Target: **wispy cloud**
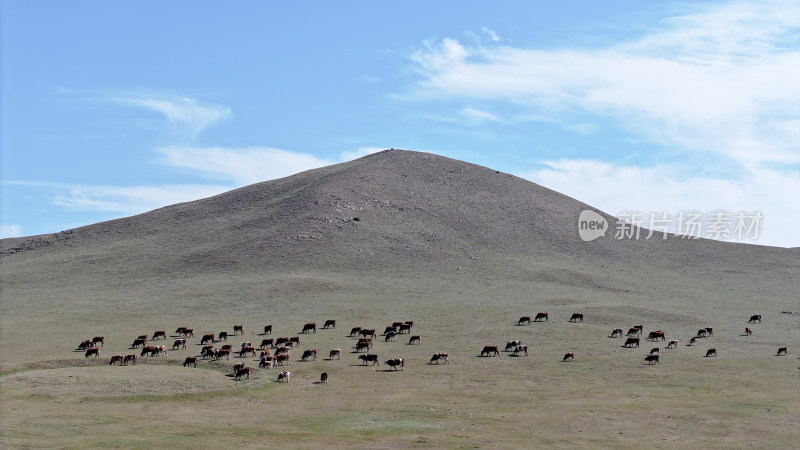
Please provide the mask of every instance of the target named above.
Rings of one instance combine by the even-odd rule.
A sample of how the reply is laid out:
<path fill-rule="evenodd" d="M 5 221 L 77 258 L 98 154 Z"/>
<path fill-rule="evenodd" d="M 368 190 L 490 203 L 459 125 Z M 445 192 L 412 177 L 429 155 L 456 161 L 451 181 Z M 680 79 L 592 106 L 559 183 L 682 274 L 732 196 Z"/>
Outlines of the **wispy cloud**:
<path fill-rule="evenodd" d="M 18 225 L 8 224 L 0 225 L 0 239 L 4 238 L 17 237 L 22 236 L 22 227 Z"/>
<path fill-rule="evenodd" d="M 150 95 L 131 95 L 115 97 L 116 102 L 153 111 L 163 114 L 169 122 L 187 131 L 192 135 L 196 135 L 206 128 L 229 116 L 232 111 L 227 107 L 216 105 L 201 104 L 191 98 L 181 97 L 162 97 Z"/>
<path fill-rule="evenodd" d="M 140 186 L 60 185 L 53 187 L 55 191 L 53 201 L 55 205 L 71 210 L 80 211 L 106 212 L 127 215 L 140 213 L 172 204 L 195 200 L 215 195 L 230 189 L 230 186 L 218 185 L 166 185 Z"/>
<path fill-rule="evenodd" d="M 615 119 L 616 125 L 651 141 L 691 150 L 710 151 L 748 165 L 764 162 L 798 163 L 800 159 L 797 149 L 800 84 L 797 80 L 800 55 L 795 44 L 798 36 L 798 9 L 795 2 L 777 1 L 709 6 L 694 14 L 671 18 L 637 40 L 603 48 L 558 50 L 513 47 L 505 45 L 466 45 L 452 38 L 426 42 L 412 57 L 421 78 L 411 94 L 420 99 L 451 99 L 504 101 L 568 123 L 585 113 Z"/>

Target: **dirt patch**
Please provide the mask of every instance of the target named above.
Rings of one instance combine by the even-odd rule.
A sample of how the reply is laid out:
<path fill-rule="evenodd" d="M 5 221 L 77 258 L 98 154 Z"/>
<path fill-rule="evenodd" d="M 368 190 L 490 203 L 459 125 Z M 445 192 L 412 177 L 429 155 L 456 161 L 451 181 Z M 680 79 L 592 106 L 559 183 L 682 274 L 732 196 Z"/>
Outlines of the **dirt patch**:
<path fill-rule="evenodd" d="M 201 392 L 231 387 L 231 381 L 224 375 L 216 371 L 195 368 L 137 365 L 138 366 L 74 367 L 28 371 L 6 376 L 0 379 L 0 387 L 6 389 L 21 390 L 43 395 L 77 395 L 100 396 L 139 395 L 170 395 Z"/>

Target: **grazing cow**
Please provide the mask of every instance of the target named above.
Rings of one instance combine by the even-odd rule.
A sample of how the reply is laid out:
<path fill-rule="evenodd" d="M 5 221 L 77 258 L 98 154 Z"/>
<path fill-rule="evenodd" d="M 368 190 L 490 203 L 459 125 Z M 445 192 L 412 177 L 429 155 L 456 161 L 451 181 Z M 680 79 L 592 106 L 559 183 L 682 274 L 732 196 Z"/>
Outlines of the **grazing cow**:
<path fill-rule="evenodd" d="M 528 346 L 526 345 L 518 345 L 514 350 L 514 355 L 519 356 L 520 353 L 524 353 L 524 356 L 528 356 Z"/>
<path fill-rule="evenodd" d="M 500 352 L 497 346 L 485 346 L 481 352 L 481 356 L 498 356 Z"/>
<path fill-rule="evenodd" d="M 215 335 L 213 334 L 207 334 L 203 336 L 201 340 L 201 345 L 203 345 L 210 342 L 212 344 L 216 342 L 215 339 Z"/>
<path fill-rule="evenodd" d="M 660 340 L 664 341 L 665 339 L 665 334 L 664 332 L 659 330 L 660 331 L 654 331 L 649 333 L 648 335 L 648 339 L 655 341 L 660 339 Z"/>
<path fill-rule="evenodd" d="M 307 333 L 311 331 L 314 331 L 312 332 L 316 333 L 316 324 L 314 323 L 308 323 L 304 325 L 302 330 L 301 333 Z"/>
<path fill-rule="evenodd" d="M 398 333 L 401 334 L 406 333 L 410 333 L 411 327 L 412 329 L 412 324 L 406 323 L 402 324 L 399 327 Z"/>
<path fill-rule="evenodd" d="M 711 356 L 716 357 L 717 355 L 716 349 L 714 348 L 710 349 L 708 349 L 706 355 L 704 356 L 708 357 Z"/>
<path fill-rule="evenodd" d="M 642 333 L 641 329 L 634 327 L 632 328 L 630 328 L 627 333 L 626 336 L 638 336 Z"/>
<path fill-rule="evenodd" d="M 271 339 L 263 339 L 261 343 L 260 348 L 270 347 L 274 348 L 275 347 L 274 343 L 274 339 L 270 338 Z"/>
<path fill-rule="evenodd" d="M 391 332 L 392 333 L 396 333 L 397 331 L 397 326 L 391 325 L 393 326 L 390 326 L 386 327 L 383 334 L 386 335 Z"/>
<path fill-rule="evenodd" d="M 291 337 L 287 343 L 288 344 L 293 346 L 295 345 L 299 345 L 300 343 L 300 337 L 296 336 L 295 337 Z"/>
<path fill-rule="evenodd" d="M 227 341 L 228 333 L 224 331 L 218 334 L 218 341 Z"/>
<path fill-rule="evenodd" d="M 138 339 L 141 339 L 147 341 L 148 339 L 148 335 L 144 334 L 146 335 L 140 335 L 136 338 Z"/>
<path fill-rule="evenodd" d="M 96 346 L 97 343 L 100 343 L 102 348 L 103 345 L 104 347 L 104 337 L 102 336 L 97 336 L 92 339 L 92 344 Z"/>
<path fill-rule="evenodd" d="M 374 329 L 363 329 L 359 331 L 359 335 L 365 338 L 369 336 L 374 338 L 376 334 L 376 330 Z"/>
<path fill-rule="evenodd" d="M 328 381 L 328 374 L 325 372 L 323 372 L 320 377 L 320 383 L 322 383 L 326 384 Z"/>
<path fill-rule="evenodd" d="M 572 322 L 581 322 L 581 324 L 584 320 L 584 317 L 582 313 L 573 313 L 569 321 Z"/>
<path fill-rule="evenodd" d="M 694 346 L 696 343 L 696 337 L 692 337 L 687 345 L 688 346 Z"/>
<path fill-rule="evenodd" d="M 185 367 L 189 365 L 194 365 L 192 366 L 197 367 L 197 358 L 196 356 L 194 357 L 186 357 L 184 362 L 183 365 Z"/>
<path fill-rule="evenodd" d="M 547 312 L 540 312 L 538 313 L 537 313 L 534 319 L 534 321 L 538 322 L 543 321 L 549 321 L 549 316 Z"/>
<path fill-rule="evenodd" d="M 370 354 L 366 354 L 364 355 L 359 355 L 358 358 L 362 361 L 362 365 L 366 365 L 369 362 L 373 362 L 372 366 L 380 364 L 379 363 L 378 359 L 378 355 Z"/>
<path fill-rule="evenodd" d="M 287 353 L 283 353 L 275 356 L 275 360 L 277 364 L 282 366 L 285 361 L 286 365 L 290 365 L 290 355 Z"/>
<path fill-rule="evenodd" d="M 95 347 L 90 347 L 92 348 L 87 349 L 85 353 L 85 358 L 87 358 L 90 356 L 94 355 L 95 357 L 99 357 L 99 348 Z"/>
<path fill-rule="evenodd" d="M 745 335 L 749 336 L 752 335 L 752 329 L 750 327 L 746 327 L 745 331 Z"/>
<path fill-rule="evenodd" d="M 404 367 L 404 359 L 402 358 L 394 358 L 389 360 L 385 361 L 385 364 L 390 366 L 390 370 L 397 370 L 397 367 L 401 367 L 402 371 Z"/>
<path fill-rule="evenodd" d="M 173 350 L 180 348 L 186 349 L 186 339 L 180 338 L 182 339 L 176 339 L 174 342 L 173 346 Z"/>
<path fill-rule="evenodd" d="M 246 363 L 238 363 L 233 366 L 233 371 L 234 373 L 239 370 L 246 367 Z"/>
<path fill-rule="evenodd" d="M 349 336 L 350 337 L 356 336 L 362 329 L 361 327 L 356 327 L 352 328 L 350 333 Z"/>
<path fill-rule="evenodd" d="M 438 365 L 440 360 L 444 360 L 447 363 L 449 363 L 448 354 L 446 353 L 441 352 L 437 353 L 434 353 L 429 362 L 429 364 L 433 364 L 434 360 Z"/>
<path fill-rule="evenodd" d="M 221 347 L 221 350 L 226 350 L 232 353 L 233 349 L 232 345 L 228 344 L 226 344 Z M 244 345 L 242 348 L 245 347 Z"/>
<path fill-rule="evenodd" d="M 279 373 L 278 378 L 278 382 L 284 381 L 284 382 L 288 383 L 290 380 L 291 373 L 287 371 L 283 371 Z"/>
<path fill-rule="evenodd" d="M 243 335 L 244 334 L 244 330 L 243 325 L 234 325 L 233 329 L 234 331 L 234 335 L 238 335 L 239 334 Z"/>
<path fill-rule="evenodd" d="M 125 356 L 123 363 L 123 365 L 127 365 L 130 361 L 134 366 L 136 363 L 137 356 L 134 354 L 129 354 Z"/>
<path fill-rule="evenodd" d="M 278 347 L 275 349 L 275 353 L 278 354 L 284 353 L 288 354 L 290 351 L 289 347 L 285 346 L 280 346 L 282 347 Z"/>
<path fill-rule="evenodd" d="M 323 329 L 335 328 L 336 324 L 336 320 L 330 319 L 328 320 L 326 320 L 323 326 Z"/>
<path fill-rule="evenodd" d="M 153 335 L 152 340 L 156 340 L 161 338 L 165 339 L 167 338 L 165 330 L 158 330 L 160 331 L 155 331 Z"/>
<path fill-rule="evenodd" d="M 392 326 L 394 327 L 398 327 L 404 323 L 402 322 L 393 322 Z"/>
<path fill-rule="evenodd" d="M 125 356 L 120 354 L 121 355 L 116 355 L 112 356 L 110 361 L 108 365 L 112 365 L 116 362 L 120 364 L 121 365 L 123 364 Z"/>
<path fill-rule="evenodd" d="M 226 360 L 230 360 L 230 358 L 231 350 L 225 349 L 215 349 L 213 355 L 215 360 L 221 360 L 224 356 Z M 254 352 L 252 356 L 255 356 Z"/>
<path fill-rule="evenodd" d="M 646 355 L 645 360 L 647 362 L 651 365 L 655 363 L 656 364 L 660 364 L 659 360 L 660 356 L 657 354 L 651 354 L 647 356 Z"/>
<path fill-rule="evenodd" d="M 624 344 L 623 347 L 627 347 L 631 348 L 635 346 L 636 347 L 638 348 L 640 344 L 640 339 L 638 338 L 628 338 Z"/>
<path fill-rule="evenodd" d="M 391 341 L 389 340 L 396 341 L 397 339 L 397 333 L 392 331 L 391 331 L 385 335 L 385 342 Z"/>
<path fill-rule="evenodd" d="M 415 343 L 420 344 L 421 342 L 421 336 L 419 335 L 413 335 L 415 336 L 411 336 L 409 340 L 409 345 L 411 345 Z"/>
<path fill-rule="evenodd" d="M 302 356 L 300 360 L 305 361 L 309 359 L 314 360 L 316 360 L 317 353 L 317 349 L 310 349 L 304 351 Z"/>
<path fill-rule="evenodd" d="M 152 346 L 146 346 L 144 347 L 143 347 L 141 352 L 140 355 L 142 357 L 146 355 L 150 356 L 154 356 L 152 354 L 156 347 Z"/>
<path fill-rule="evenodd" d="M 522 344 L 520 340 L 512 340 L 507 343 L 505 347 L 504 351 L 511 351 L 518 346 Z"/>
<path fill-rule="evenodd" d="M 290 338 L 288 337 L 280 337 L 276 339 L 274 345 L 276 347 L 283 345 L 284 345 L 290 341 Z"/>
<path fill-rule="evenodd" d="M 239 352 L 239 356 L 240 358 L 246 356 L 247 354 L 251 354 L 253 358 L 254 356 L 255 358 L 256 352 L 255 347 L 251 346 L 244 346 Z"/>
<path fill-rule="evenodd" d="M 657 353 L 660 354 L 660 348 L 658 347 L 656 347 L 651 349 L 649 354 L 652 355 Z"/>
<path fill-rule="evenodd" d="M 666 348 L 669 349 L 673 349 L 677 348 L 678 342 L 678 340 L 671 340 L 668 344 Z"/>
<path fill-rule="evenodd" d="M 621 337 L 623 335 L 623 331 L 621 328 L 617 328 L 612 331 L 611 336 L 613 338 Z"/>
<path fill-rule="evenodd" d="M 409 328 L 413 327 L 414 323 L 413 321 L 406 321 L 405 320 L 404 325 L 408 325 L 409 327 Z"/>
<path fill-rule="evenodd" d="M 250 374 L 251 370 L 249 367 L 246 367 L 236 370 L 234 378 L 236 380 L 241 380 L 242 376 L 246 375 L 248 380 L 250 378 Z"/>
<path fill-rule="evenodd" d="M 186 329 L 186 327 L 178 327 L 174 333 L 178 335 L 182 335 Z"/>
<path fill-rule="evenodd" d="M 699 329 L 696 336 L 699 337 L 706 337 L 707 335 L 707 331 L 704 327 L 703 329 Z"/>
<path fill-rule="evenodd" d="M 373 339 L 371 338 L 361 338 L 356 342 L 360 343 L 364 343 L 368 344 L 369 348 L 372 348 L 373 346 Z"/>
<path fill-rule="evenodd" d="M 213 346 L 207 345 L 206 347 L 205 345 L 201 351 L 201 355 L 203 359 L 212 358 L 214 357 L 214 350 Z"/>
<path fill-rule="evenodd" d="M 524 324 L 530 325 L 531 323 L 531 317 L 529 316 L 523 316 L 519 318 L 517 325 L 519 326 L 526 325 Z"/>
<path fill-rule="evenodd" d="M 569 352 L 565 354 L 562 361 L 566 362 L 567 361 L 574 361 L 575 356 L 574 352 Z"/>
<path fill-rule="evenodd" d="M 713 336 L 713 328 L 711 327 L 707 327 L 705 328 L 706 332 L 706 336 Z"/>
<path fill-rule="evenodd" d="M 264 328 L 264 333 L 262 334 L 267 335 L 267 334 L 271 335 L 273 327 L 271 324 L 270 325 L 266 325 Z"/>
<path fill-rule="evenodd" d="M 268 349 L 266 349 L 261 351 L 259 357 L 262 358 L 266 356 L 271 356 L 271 351 Z"/>
<path fill-rule="evenodd" d="M 788 347 L 780 347 L 778 350 L 777 355 L 779 356 L 788 354 Z"/>
<path fill-rule="evenodd" d="M 147 341 L 142 339 L 135 339 L 132 345 L 131 344 L 131 348 L 136 348 L 140 346 L 145 346 Z"/>
<path fill-rule="evenodd" d="M 83 340 L 85 341 L 81 342 L 77 348 L 81 351 L 85 351 L 87 349 L 92 347 L 93 345 L 91 340 Z"/>
<path fill-rule="evenodd" d="M 334 357 L 335 355 L 336 359 L 340 359 L 341 351 L 341 349 L 331 349 L 329 353 L 329 360 L 332 360 Z"/>
<path fill-rule="evenodd" d="M 367 342 L 360 341 L 355 345 L 356 352 L 360 352 L 363 349 L 368 351 L 370 347 L 370 344 Z"/>
<path fill-rule="evenodd" d="M 631 328 L 635 328 L 639 330 L 639 334 L 642 334 L 643 332 L 643 325 L 635 325 Z"/>
<path fill-rule="evenodd" d="M 167 355 L 167 349 L 165 346 L 161 345 L 162 346 L 154 346 L 150 356 L 152 357 L 153 356 L 158 357 L 162 354 Z"/>
<path fill-rule="evenodd" d="M 274 367 L 275 363 L 275 357 L 267 356 L 265 356 L 260 359 L 259 365 L 259 369 L 260 368 L 272 369 Z"/>
<path fill-rule="evenodd" d="M 188 328 L 184 328 L 182 332 L 179 334 L 183 334 L 185 338 L 186 337 L 194 337 L 193 330 L 194 329 Z"/>
<path fill-rule="evenodd" d="M 762 316 L 760 315 L 752 315 L 749 320 L 748 323 L 752 323 L 756 322 L 761 323 Z"/>

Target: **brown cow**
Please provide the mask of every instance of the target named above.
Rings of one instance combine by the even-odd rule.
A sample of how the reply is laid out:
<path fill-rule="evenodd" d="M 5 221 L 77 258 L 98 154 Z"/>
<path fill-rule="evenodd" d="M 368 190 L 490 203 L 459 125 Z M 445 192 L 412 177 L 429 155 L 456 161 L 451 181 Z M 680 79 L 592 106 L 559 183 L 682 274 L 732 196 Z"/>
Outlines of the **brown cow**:
<path fill-rule="evenodd" d="M 638 338 L 628 338 L 624 344 L 623 347 L 634 347 L 634 346 L 638 348 L 640 344 L 640 339 Z"/>
<path fill-rule="evenodd" d="M 183 365 L 185 367 L 189 365 L 193 365 L 196 369 L 197 365 L 197 357 L 186 357 L 184 362 Z"/>
<path fill-rule="evenodd" d="M 530 325 L 531 323 L 531 317 L 529 316 L 524 316 L 520 317 L 517 324 L 518 326 L 525 325 L 525 324 Z"/>
<path fill-rule="evenodd" d="M 581 313 L 573 313 L 569 321 L 572 322 L 581 322 L 581 324 L 584 320 L 584 315 Z"/>
<path fill-rule="evenodd" d="M 665 334 L 664 332 L 659 330 L 660 331 L 654 331 L 649 333 L 648 335 L 648 339 L 655 341 L 660 339 L 660 340 L 664 341 L 665 339 Z"/>
<path fill-rule="evenodd" d="M 271 335 L 273 327 L 271 324 L 270 325 L 266 325 L 264 328 L 264 335 L 270 334 Z"/>
<path fill-rule="evenodd" d="M 485 346 L 481 352 L 481 356 L 498 356 L 500 352 L 497 346 Z M 493 353 L 494 355 L 491 354 Z"/>
<path fill-rule="evenodd" d="M 108 365 L 112 365 L 116 362 L 120 364 L 121 365 L 123 364 L 125 356 L 123 355 L 115 355 L 111 357 L 111 359 Z"/>
<path fill-rule="evenodd" d="M 193 330 L 194 329 L 188 328 L 184 328 L 182 332 L 179 334 L 183 334 L 185 338 L 186 337 L 194 337 Z"/>
<path fill-rule="evenodd" d="M 710 349 L 708 349 L 706 355 L 704 356 L 708 357 L 711 356 L 716 357 L 717 355 L 716 349 L 714 348 Z"/>
<path fill-rule="evenodd" d="M 331 349 L 329 353 L 329 360 L 332 360 L 335 355 L 337 359 L 340 359 L 341 351 L 341 349 Z"/>
<path fill-rule="evenodd" d="M 228 333 L 224 331 L 218 334 L 218 341 L 227 341 Z"/>
<path fill-rule="evenodd" d="M 288 337 L 280 337 L 276 339 L 274 345 L 276 347 L 283 345 L 284 345 L 290 341 L 290 338 Z"/>
<path fill-rule="evenodd" d="M 390 370 L 397 370 L 397 367 L 401 367 L 402 371 L 404 367 L 404 359 L 402 358 L 395 358 L 385 361 L 386 362 L 384 363 L 390 366 Z"/>
<path fill-rule="evenodd" d="M 244 348 L 243 346 L 239 352 L 239 356 L 240 358 L 246 356 L 247 354 L 251 354 L 254 358 L 256 354 L 256 352 L 255 347 L 251 346 L 245 346 Z"/>
<path fill-rule="evenodd" d="M 314 323 L 308 323 L 304 325 L 302 331 L 300 332 L 304 334 L 309 332 L 310 331 L 314 331 L 312 332 L 316 333 L 316 324 Z"/>
<path fill-rule="evenodd" d="M 398 332 L 400 334 L 406 333 L 410 333 L 411 327 L 412 329 L 412 324 L 406 323 L 400 325 Z"/>
<path fill-rule="evenodd" d="M 245 367 L 240 369 L 235 372 L 234 380 L 241 380 L 242 376 L 246 375 L 248 380 L 250 378 L 250 374 L 251 370 L 249 367 Z"/>
<path fill-rule="evenodd" d="M 780 347 L 778 350 L 777 355 L 784 355 L 788 354 L 788 347 Z"/>
<path fill-rule="evenodd" d="M 749 336 L 752 335 L 752 329 L 750 327 L 746 327 L 745 331 L 745 335 Z"/>
<path fill-rule="evenodd" d="M 360 335 L 365 338 L 369 336 L 374 338 L 376 334 L 376 330 L 374 329 L 363 329 L 359 331 L 359 335 Z"/>
<path fill-rule="evenodd" d="M 130 361 L 134 366 L 136 364 L 137 356 L 134 354 L 129 354 L 125 356 L 123 363 L 123 365 L 127 365 Z"/>
<path fill-rule="evenodd" d="M 287 343 L 287 344 L 292 346 L 301 344 L 300 343 L 300 337 L 296 336 L 295 337 L 291 337 Z"/>
<path fill-rule="evenodd" d="M 230 358 L 231 350 L 223 349 L 214 349 L 213 352 L 214 359 L 219 360 L 221 360 L 225 356 L 226 360 L 230 360 Z M 252 356 L 255 356 L 254 352 Z"/>
<path fill-rule="evenodd" d="M 201 345 L 203 345 L 210 342 L 212 344 L 216 342 L 215 339 L 215 335 L 213 334 L 207 334 L 203 336 L 201 340 Z"/>
<path fill-rule="evenodd" d="M 271 339 L 263 339 L 261 344 L 260 347 L 261 348 L 270 347 L 274 348 L 274 339 L 270 338 Z"/>
<path fill-rule="evenodd" d="M 411 336 L 409 340 L 409 345 L 416 343 L 419 344 L 421 343 L 421 336 L 419 335 L 413 335 L 415 336 Z"/>
<path fill-rule="evenodd" d="M 304 361 L 308 360 L 309 358 L 313 360 L 316 360 L 317 353 L 317 349 L 309 349 L 304 351 L 302 357 L 301 355 L 301 360 Z"/>
<path fill-rule="evenodd" d="M 360 341 L 355 345 L 356 352 L 360 352 L 363 349 L 368 351 L 370 347 L 370 344 L 367 342 Z"/>
<path fill-rule="evenodd" d="M 569 352 L 565 354 L 562 361 L 566 362 L 567 361 L 574 361 L 575 355 L 575 353 L 573 352 Z"/>
<path fill-rule="evenodd" d="M 87 349 L 85 353 L 85 358 L 87 358 L 90 356 L 94 355 L 95 357 L 99 357 L 99 348 L 95 347 L 90 347 L 92 348 Z"/>
<path fill-rule="evenodd" d="M 336 320 L 330 319 L 328 320 L 326 320 L 324 324 L 323 329 L 335 328 L 336 324 Z"/>
<path fill-rule="evenodd" d="M 166 339 L 166 331 L 164 330 L 157 330 L 159 331 L 155 331 L 153 335 L 152 340 L 156 340 L 161 338 Z"/>
<path fill-rule="evenodd" d="M 641 335 L 642 331 L 641 329 L 636 327 L 633 327 L 629 329 L 626 335 L 627 336 L 637 336 Z"/>
<path fill-rule="evenodd" d="M 234 335 L 240 334 L 242 335 L 244 334 L 244 330 L 243 325 L 234 325 L 233 329 L 234 331 Z"/>
<path fill-rule="evenodd" d="M 152 354 L 156 347 L 152 346 L 144 346 L 141 351 L 140 356 L 142 357 L 146 355 L 150 356 L 154 356 Z"/>
<path fill-rule="evenodd" d="M 275 360 L 277 364 L 282 366 L 285 361 L 286 365 L 290 365 L 290 355 L 285 353 L 283 353 L 275 356 Z"/>
<path fill-rule="evenodd" d="M 176 329 L 175 334 L 180 335 L 182 335 L 187 328 L 185 327 L 180 327 Z"/>
<path fill-rule="evenodd" d="M 349 337 L 352 337 L 357 335 L 362 329 L 361 327 L 353 327 L 350 332 Z"/>
<path fill-rule="evenodd" d="M 92 344 L 94 345 L 98 343 L 100 343 L 102 348 L 103 345 L 104 347 L 104 337 L 102 336 L 97 336 L 92 339 Z"/>
<path fill-rule="evenodd" d="M 534 321 L 538 322 L 543 321 L 549 321 L 549 314 L 546 312 L 540 312 L 538 313 L 537 313 L 534 319 Z"/>
<path fill-rule="evenodd" d="M 655 363 L 656 364 L 660 364 L 659 360 L 660 356 L 657 354 L 652 354 L 645 357 L 645 361 L 649 364 L 651 365 Z"/>
<path fill-rule="evenodd" d="M 386 327 L 383 334 L 386 335 L 387 335 L 390 333 L 397 333 L 397 326 L 391 325 L 393 326 L 390 326 Z"/>
<path fill-rule="evenodd" d="M 612 331 L 611 336 L 613 338 L 621 337 L 623 335 L 623 331 L 621 328 L 617 328 Z"/>

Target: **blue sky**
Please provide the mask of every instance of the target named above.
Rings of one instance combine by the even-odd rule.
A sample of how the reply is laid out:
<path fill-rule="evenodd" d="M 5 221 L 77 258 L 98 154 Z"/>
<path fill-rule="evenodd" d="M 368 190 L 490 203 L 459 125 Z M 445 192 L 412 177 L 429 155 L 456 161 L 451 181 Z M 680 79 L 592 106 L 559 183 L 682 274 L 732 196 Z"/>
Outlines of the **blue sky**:
<path fill-rule="evenodd" d="M 133 214 L 350 159 L 390 147 L 431 152 L 513 173 L 614 214 L 630 211 L 678 213 L 682 211 L 760 212 L 764 217 L 756 244 L 800 247 L 800 4 L 796 1 L 708 2 L 574 1 L 568 8 L 551 2 L 518 1 L 294 2 L 217 2 L 203 1 L 71 2 L 34 0 L 2 2 L 0 170 L 1 237 L 49 233 Z"/>

